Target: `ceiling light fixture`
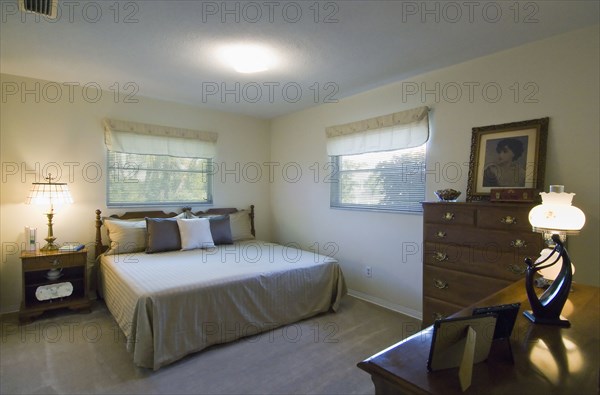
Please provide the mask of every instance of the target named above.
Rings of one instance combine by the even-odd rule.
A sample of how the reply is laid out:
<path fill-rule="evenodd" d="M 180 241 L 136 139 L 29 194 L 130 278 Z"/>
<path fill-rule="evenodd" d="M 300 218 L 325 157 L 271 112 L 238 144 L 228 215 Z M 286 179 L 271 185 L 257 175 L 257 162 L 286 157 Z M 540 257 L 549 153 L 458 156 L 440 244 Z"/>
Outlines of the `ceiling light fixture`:
<path fill-rule="evenodd" d="M 260 45 L 244 44 L 224 46 L 219 51 L 219 58 L 226 64 L 231 67 L 236 71 L 240 73 L 255 73 L 268 70 L 274 66 L 276 62 L 276 58 L 272 51 Z"/>

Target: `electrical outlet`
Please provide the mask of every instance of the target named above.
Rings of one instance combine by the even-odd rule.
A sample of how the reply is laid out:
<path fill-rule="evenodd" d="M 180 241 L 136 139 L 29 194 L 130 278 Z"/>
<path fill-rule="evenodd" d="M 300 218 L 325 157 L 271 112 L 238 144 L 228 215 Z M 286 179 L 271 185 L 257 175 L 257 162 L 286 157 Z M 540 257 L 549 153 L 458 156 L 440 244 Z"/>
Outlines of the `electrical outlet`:
<path fill-rule="evenodd" d="M 365 269 L 365 276 L 370 278 L 371 276 L 372 278 L 372 268 L 370 266 L 366 266 Z"/>

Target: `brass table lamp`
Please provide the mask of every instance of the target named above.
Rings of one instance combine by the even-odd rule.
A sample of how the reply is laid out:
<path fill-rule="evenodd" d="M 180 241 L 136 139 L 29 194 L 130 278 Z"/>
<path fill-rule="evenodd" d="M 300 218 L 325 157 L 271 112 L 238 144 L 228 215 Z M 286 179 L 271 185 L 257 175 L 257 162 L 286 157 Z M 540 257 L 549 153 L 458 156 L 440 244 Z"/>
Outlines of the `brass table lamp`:
<path fill-rule="evenodd" d="M 49 206 L 49 212 L 45 214 L 48 219 L 48 235 L 45 239 L 47 243 L 39 250 L 44 251 L 49 251 L 58 250 L 59 246 L 55 242 L 56 238 L 53 234 L 53 226 L 54 206 L 57 205 L 71 204 L 73 201 L 66 183 L 55 183 L 51 181 L 54 179 L 50 173 L 46 178 L 47 182 L 36 182 L 32 184 L 32 188 L 26 200 L 26 204 L 31 204 Z"/>

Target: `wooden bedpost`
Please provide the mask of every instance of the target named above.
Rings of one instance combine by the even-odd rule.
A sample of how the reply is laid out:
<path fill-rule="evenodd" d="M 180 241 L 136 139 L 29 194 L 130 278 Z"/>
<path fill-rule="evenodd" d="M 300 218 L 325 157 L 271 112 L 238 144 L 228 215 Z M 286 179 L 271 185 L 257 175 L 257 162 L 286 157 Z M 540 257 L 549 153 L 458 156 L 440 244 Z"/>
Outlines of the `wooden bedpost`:
<path fill-rule="evenodd" d="M 254 205 L 251 205 L 250 208 L 250 213 L 251 229 L 251 233 L 255 238 L 256 236 L 255 232 L 254 219 Z"/>
<path fill-rule="evenodd" d="M 101 231 L 102 223 L 101 214 L 101 210 L 98 209 L 94 212 L 96 213 L 95 228 L 96 226 L 95 245 L 95 258 L 97 258 L 102 252 L 102 242 Z"/>

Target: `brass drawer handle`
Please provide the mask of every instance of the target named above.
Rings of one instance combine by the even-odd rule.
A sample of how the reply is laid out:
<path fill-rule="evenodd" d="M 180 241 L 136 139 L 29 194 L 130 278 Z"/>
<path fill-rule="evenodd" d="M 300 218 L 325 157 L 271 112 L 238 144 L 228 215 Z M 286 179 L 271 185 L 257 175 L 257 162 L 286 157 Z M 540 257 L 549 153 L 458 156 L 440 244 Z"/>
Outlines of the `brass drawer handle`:
<path fill-rule="evenodd" d="M 517 222 L 517 218 L 509 215 L 506 216 L 500 219 L 500 222 L 509 225 L 516 224 Z"/>
<path fill-rule="evenodd" d="M 453 220 L 455 216 L 455 214 L 451 212 L 447 212 L 443 214 L 442 219 L 448 221 Z"/>
<path fill-rule="evenodd" d="M 513 247 L 518 248 L 523 248 L 527 247 L 527 245 L 525 241 L 520 239 L 516 239 L 516 240 L 511 241 L 510 245 Z"/>
<path fill-rule="evenodd" d="M 526 271 L 526 267 L 522 267 L 516 264 L 510 264 L 512 265 L 507 265 L 506 269 L 511 272 L 515 274 L 522 274 Z"/>
<path fill-rule="evenodd" d="M 442 252 L 436 251 L 434 253 L 434 259 L 439 262 L 441 262 L 447 260 L 448 258 L 447 254 Z"/>
<path fill-rule="evenodd" d="M 438 238 L 445 238 L 447 234 L 446 232 L 442 231 L 438 231 L 435 236 Z"/>
<path fill-rule="evenodd" d="M 448 288 L 448 283 L 438 279 L 433 279 L 434 285 L 436 288 L 440 289 L 444 289 Z"/>
<path fill-rule="evenodd" d="M 444 318 L 444 315 L 441 313 L 437 312 L 433 312 L 432 315 L 433 319 L 436 320 L 440 320 Z"/>

